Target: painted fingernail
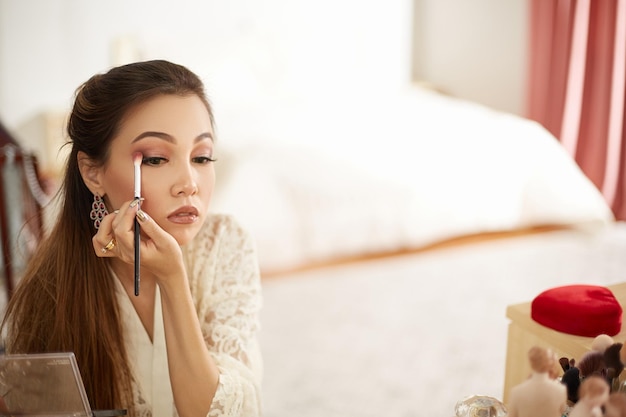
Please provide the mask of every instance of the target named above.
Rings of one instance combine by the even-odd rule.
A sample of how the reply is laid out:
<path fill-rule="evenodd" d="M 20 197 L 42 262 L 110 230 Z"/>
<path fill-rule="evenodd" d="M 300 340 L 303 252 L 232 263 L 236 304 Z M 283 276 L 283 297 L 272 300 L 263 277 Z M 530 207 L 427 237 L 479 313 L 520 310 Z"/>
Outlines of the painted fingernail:
<path fill-rule="evenodd" d="M 136 214 L 137 219 L 142 222 L 143 222 L 148 219 L 148 215 L 146 213 L 139 209 Z"/>
<path fill-rule="evenodd" d="M 115 214 L 118 214 L 120 210 L 119 209 L 112 212 Z"/>
<path fill-rule="evenodd" d="M 130 206 L 131 208 L 137 206 L 135 205 L 139 204 L 145 200 L 145 198 L 141 197 L 140 198 L 136 198 L 131 201 Z"/>

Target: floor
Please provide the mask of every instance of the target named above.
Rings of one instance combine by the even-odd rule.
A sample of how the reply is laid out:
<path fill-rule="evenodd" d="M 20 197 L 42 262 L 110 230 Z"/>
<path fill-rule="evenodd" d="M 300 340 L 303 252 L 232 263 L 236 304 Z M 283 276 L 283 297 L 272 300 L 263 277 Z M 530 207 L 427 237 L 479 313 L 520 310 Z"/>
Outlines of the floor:
<path fill-rule="evenodd" d="M 527 301 L 547 288 L 574 283 L 607 285 L 623 281 L 626 273 L 626 224 L 601 230 L 558 231 L 451 247 L 429 252 L 317 269 L 265 280 L 261 340 L 265 363 L 264 395 L 265 415 L 269 417 L 410 416 L 453 416 L 456 402 L 468 396 L 479 394 L 502 399 L 506 345 L 507 322 L 505 311 L 507 305 Z"/>

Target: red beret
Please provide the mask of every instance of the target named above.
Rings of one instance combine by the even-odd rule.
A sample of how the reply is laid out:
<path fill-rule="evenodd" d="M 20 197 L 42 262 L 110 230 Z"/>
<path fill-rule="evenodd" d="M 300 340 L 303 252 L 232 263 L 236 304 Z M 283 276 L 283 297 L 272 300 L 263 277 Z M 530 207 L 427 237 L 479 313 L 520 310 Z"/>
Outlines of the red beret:
<path fill-rule="evenodd" d="M 595 337 L 601 334 L 613 336 L 620 332 L 622 320 L 622 308 L 611 291 L 606 287 L 590 285 L 569 285 L 549 289 L 536 296 L 531 304 L 531 318 L 540 324 L 557 331 L 569 334 L 588 337 Z"/>

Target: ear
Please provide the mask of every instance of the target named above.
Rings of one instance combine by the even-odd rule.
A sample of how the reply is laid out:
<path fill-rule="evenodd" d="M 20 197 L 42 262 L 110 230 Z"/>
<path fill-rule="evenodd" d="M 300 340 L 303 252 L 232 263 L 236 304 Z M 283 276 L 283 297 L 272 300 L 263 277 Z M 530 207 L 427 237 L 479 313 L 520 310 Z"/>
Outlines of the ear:
<path fill-rule="evenodd" d="M 103 196 L 105 193 L 102 181 L 102 177 L 103 167 L 99 165 L 85 154 L 83 151 L 79 151 L 77 155 L 77 160 L 80 173 L 84 182 L 91 192 L 95 195 Z"/>

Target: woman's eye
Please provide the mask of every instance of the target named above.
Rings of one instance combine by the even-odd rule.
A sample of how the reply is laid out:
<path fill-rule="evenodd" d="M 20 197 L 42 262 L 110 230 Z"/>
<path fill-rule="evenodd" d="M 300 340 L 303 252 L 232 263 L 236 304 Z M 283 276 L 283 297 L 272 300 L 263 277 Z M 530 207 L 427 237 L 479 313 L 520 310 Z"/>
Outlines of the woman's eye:
<path fill-rule="evenodd" d="M 192 160 L 194 163 L 205 164 L 216 161 L 217 160 L 209 156 L 200 156 L 192 158 Z"/>
<path fill-rule="evenodd" d="M 167 160 L 166 158 L 160 157 L 144 157 L 142 160 L 142 164 L 144 164 L 152 166 L 156 166 L 164 164 Z"/>

